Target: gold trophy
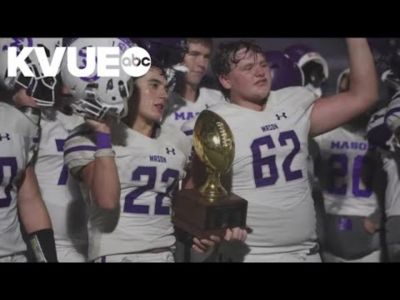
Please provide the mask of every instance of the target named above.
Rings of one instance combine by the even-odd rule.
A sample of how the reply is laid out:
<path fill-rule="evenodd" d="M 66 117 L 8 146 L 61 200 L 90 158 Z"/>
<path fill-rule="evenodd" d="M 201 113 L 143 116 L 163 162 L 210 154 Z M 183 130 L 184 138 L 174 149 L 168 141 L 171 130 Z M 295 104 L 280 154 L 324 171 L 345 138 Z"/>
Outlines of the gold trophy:
<path fill-rule="evenodd" d="M 179 191 L 173 201 L 172 209 L 173 207 L 172 220 L 177 228 L 197 237 L 206 238 L 211 235 L 217 235 L 223 237 L 227 228 L 240 227 L 245 228 L 246 224 L 247 208 L 247 201 L 234 194 L 228 194 L 226 190 L 221 183 L 221 176 L 230 170 L 234 158 L 235 150 L 235 146 L 232 133 L 227 123 L 217 114 L 209 110 L 205 110 L 199 115 L 195 125 L 194 131 L 193 142 L 195 151 L 200 160 L 205 164 L 208 175 L 206 181 L 198 190 L 194 189 L 188 189 Z"/>

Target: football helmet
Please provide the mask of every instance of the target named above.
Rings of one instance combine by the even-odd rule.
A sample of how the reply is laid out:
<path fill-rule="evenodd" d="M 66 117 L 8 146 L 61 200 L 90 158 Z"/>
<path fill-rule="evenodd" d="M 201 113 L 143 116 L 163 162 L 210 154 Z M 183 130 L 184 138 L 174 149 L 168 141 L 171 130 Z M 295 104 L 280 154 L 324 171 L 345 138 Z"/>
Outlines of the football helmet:
<path fill-rule="evenodd" d="M 350 85 L 350 77 L 349 79 L 350 70 L 351 69 L 347 68 L 340 73 L 337 79 L 336 88 L 336 92 L 339 93 L 343 92 L 348 90 Z"/>
<path fill-rule="evenodd" d="M 287 55 L 301 68 L 304 74 L 304 85 L 310 85 L 317 89 L 321 88 L 322 84 L 326 82 L 329 76 L 329 70 L 327 61 L 323 58 L 320 54 L 310 47 L 305 45 L 300 44 L 298 45 L 293 45 L 285 49 L 284 52 Z"/>
<path fill-rule="evenodd" d="M 127 101 L 129 94 L 128 83 L 130 76 L 121 70 L 120 77 L 101 77 L 94 73 L 87 77 L 78 77 L 71 75 L 67 67 L 67 60 L 65 55 L 61 70 L 62 81 L 73 98 L 71 106 L 74 112 L 84 117 L 97 120 L 101 120 L 108 114 L 118 118 L 123 117 L 127 114 Z M 78 67 L 84 68 L 87 62 L 86 49 L 89 47 L 119 47 L 122 52 L 134 46 L 130 39 L 124 38 L 78 38 L 70 42 L 69 47 L 76 47 L 78 55 L 77 62 Z"/>
<path fill-rule="evenodd" d="M 17 72 L 17 77 L 8 77 L 8 47 L 18 47 L 17 54 L 25 47 L 44 47 L 49 61 L 51 61 L 55 52 L 56 47 L 62 46 L 62 38 L 14 38 L 0 38 L 0 82 L 8 89 L 13 89 L 18 86 L 26 89 L 29 96 L 33 97 L 38 106 L 45 107 L 50 107 L 54 105 L 55 99 L 55 89 L 57 82 L 56 77 L 46 77 L 44 76 L 35 53 L 33 52 L 27 57 L 26 62 L 31 71 L 36 75 L 33 77 L 25 77 L 19 69 Z"/>
<path fill-rule="evenodd" d="M 283 52 L 279 51 L 266 51 L 265 55 L 270 68 L 272 77 L 271 88 L 273 91 L 287 87 L 296 86 L 304 86 L 304 77 L 302 72 L 298 66 L 287 56 Z"/>

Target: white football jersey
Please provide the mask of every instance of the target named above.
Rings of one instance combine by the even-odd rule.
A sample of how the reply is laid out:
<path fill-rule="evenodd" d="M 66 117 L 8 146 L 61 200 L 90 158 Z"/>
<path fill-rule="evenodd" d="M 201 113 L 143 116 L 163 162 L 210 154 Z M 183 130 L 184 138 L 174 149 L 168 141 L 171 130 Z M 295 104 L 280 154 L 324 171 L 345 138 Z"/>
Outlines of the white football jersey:
<path fill-rule="evenodd" d="M 171 198 L 170 193 L 177 182 L 184 177 L 184 170 L 191 146 L 185 135 L 175 129 L 164 125 L 156 138 L 149 138 L 129 128 L 125 124 L 119 123 L 117 130 L 120 135 L 125 136 L 123 145 L 114 143 L 113 148 L 116 153 L 115 159 L 121 186 L 120 211 L 114 214 L 106 215 L 93 204 L 90 214 L 89 243 L 89 259 L 94 259 L 102 256 L 123 253 L 128 253 L 144 251 L 156 248 L 170 247 L 174 245 L 175 241 L 173 226 L 171 221 L 170 212 Z M 68 139 L 65 146 L 65 159 L 70 169 L 78 169 L 83 167 L 93 160 L 96 147 L 92 140 L 86 136 L 76 135 Z M 102 228 L 109 228 L 113 222 L 113 228 L 106 231 Z"/>
<path fill-rule="evenodd" d="M 307 173 L 308 138 L 310 126 L 310 115 L 316 95 L 304 87 L 291 87 L 275 91 L 270 93 L 266 107 L 264 111 L 256 111 L 244 108 L 231 103 L 224 103 L 210 108 L 227 122 L 234 136 L 235 148 L 235 156 L 232 168 L 232 182 L 231 191 L 248 201 L 247 225 L 254 230 L 248 236 L 246 242 L 252 253 L 279 253 L 304 250 L 309 249 L 314 245 L 316 224 L 315 213 Z"/>
<path fill-rule="evenodd" d="M 175 92 L 171 93 L 168 100 L 168 106 L 165 113 L 163 124 L 173 125 L 179 128 L 187 121 L 194 119 L 200 112 L 214 105 L 219 104 L 225 102 L 225 99 L 221 92 L 217 90 L 206 88 L 200 88 L 198 97 L 195 102 L 185 100 Z"/>
<path fill-rule="evenodd" d="M 337 215 L 344 215 L 367 216 L 373 213 L 378 207 L 377 197 L 375 193 L 372 189 L 372 182 L 374 175 L 374 163 L 366 154 L 370 146 L 367 140 L 365 131 L 352 132 L 345 128 L 341 127 L 316 137 L 315 139 L 319 145 L 321 161 L 316 167 L 320 169 L 321 176 L 320 180 L 323 190 L 325 209 L 327 213 Z"/>
<path fill-rule="evenodd" d="M 20 228 L 17 211 L 17 198 L 18 184 L 26 168 L 32 159 L 37 149 L 37 145 L 39 134 L 37 125 L 21 112 L 12 106 L 5 103 L 0 102 L 0 199 L 0 256 L 10 255 L 14 253 L 21 252 L 26 250 L 26 246 L 22 238 Z"/>
<path fill-rule="evenodd" d="M 87 232 L 86 209 L 85 204 L 82 198 L 78 182 L 69 174 L 67 166 L 64 163 L 64 144 L 70 133 L 75 127 L 84 122 L 83 118 L 75 115 L 71 116 L 66 115 L 58 111 L 54 111 L 53 116 L 46 116 L 42 113 L 41 128 L 41 136 L 37 160 L 35 165 L 35 169 L 42 196 L 50 215 L 53 227 L 56 244 L 58 246 L 67 246 L 81 249 L 86 247 L 87 243 Z M 62 257 L 58 258 L 62 261 Z"/>

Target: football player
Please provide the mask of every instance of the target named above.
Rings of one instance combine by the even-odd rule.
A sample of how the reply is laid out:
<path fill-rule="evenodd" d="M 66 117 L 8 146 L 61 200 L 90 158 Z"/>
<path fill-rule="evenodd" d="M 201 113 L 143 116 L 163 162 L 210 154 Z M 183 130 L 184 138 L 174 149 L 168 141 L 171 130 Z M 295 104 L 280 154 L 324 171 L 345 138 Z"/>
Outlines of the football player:
<path fill-rule="evenodd" d="M 72 173 L 83 181 L 90 193 L 89 259 L 98 262 L 174 262 L 173 252 L 175 242 L 174 231 L 170 215 L 171 198 L 177 182 L 185 175 L 185 168 L 191 149 L 190 143 L 184 134 L 167 125 L 159 126 L 167 100 L 167 78 L 163 69 L 154 64 L 144 76 L 131 79 L 129 93 L 121 93 L 120 97 L 127 98 L 129 94 L 128 107 L 128 114 L 119 122 L 98 119 L 89 121 L 90 126 L 86 125 L 78 127 L 77 132 L 71 135 L 66 142 L 64 153 L 67 164 Z M 211 236 L 209 240 L 194 239 L 194 247 L 202 251 L 212 246 L 219 238 Z M 76 83 L 81 79 L 71 78 L 68 82 L 68 86 L 75 88 L 75 94 L 81 93 L 83 85 Z M 98 96 L 106 94 L 95 88 L 92 93 L 97 102 L 102 104 L 103 98 Z M 120 78 L 125 87 L 125 79 Z M 77 43 L 84 43 L 77 39 Z M 103 86 L 99 84 L 97 89 Z M 86 97 L 81 101 L 87 101 Z"/>
<path fill-rule="evenodd" d="M 0 43 L 0 81 L 9 92 L 10 99 L 1 99 L 0 106 L 0 119 L 1 123 L 0 144 L 0 260 L 6 262 L 23 262 L 27 260 L 25 255 L 26 245 L 21 234 L 20 221 L 28 237 L 29 246 L 38 262 L 56 262 L 57 258 L 52 227 L 48 212 L 42 198 L 34 169 L 34 164 L 39 138 L 40 109 L 44 107 L 50 107 L 54 105 L 55 97 L 55 88 L 57 81 L 55 77 L 45 77 L 35 55 L 29 55 L 25 61 L 34 75 L 33 77 L 25 77 L 20 70 L 15 77 L 8 77 L 8 52 L 11 47 L 17 47 L 17 54 L 25 47 L 43 47 L 47 55 L 51 59 L 57 46 L 61 46 L 61 39 L 53 38 L 1 38 Z M 4 103 L 8 100 L 12 105 Z"/>
<path fill-rule="evenodd" d="M 314 165 L 322 188 L 325 213 L 323 220 L 323 258 L 325 262 L 380 262 L 381 260 L 379 225 L 381 218 L 379 202 L 384 197 L 378 193 L 383 189 L 375 185 L 382 184 L 379 160 L 367 140 L 366 129 L 369 115 L 365 113 L 340 127 L 316 137 L 315 139 L 319 147 L 319 158 Z M 350 84 L 350 72 L 347 68 L 339 75 L 337 83 L 337 92 L 342 93 L 348 91 Z"/>
<path fill-rule="evenodd" d="M 207 88 L 202 86 L 202 82 L 208 70 L 213 48 L 213 40 L 210 38 L 186 38 L 183 42 L 185 46 L 183 49 L 183 61 L 182 65 L 187 68 L 182 76 L 178 76 L 176 84 L 169 96 L 168 103 L 164 114 L 163 123 L 176 126 L 177 128 L 181 128 L 183 123 L 194 118 L 203 110 L 214 105 L 223 102 L 223 95 L 218 90 Z"/>
<path fill-rule="evenodd" d="M 56 93 L 55 106 L 52 108 L 43 110 L 41 122 L 41 136 L 35 170 L 42 195 L 52 221 L 55 239 L 58 261 L 61 262 L 85 262 L 87 259 L 87 218 L 86 205 L 80 191 L 79 183 L 76 179 L 69 175 L 68 169 L 64 163 L 64 145 L 65 141 L 73 129 L 80 124 L 84 122 L 83 118 L 77 114 L 73 114 L 71 104 L 76 105 L 69 94 L 69 90 L 63 86 L 61 78 L 57 78 L 61 81 Z M 85 53 L 81 52 L 79 57 L 81 61 L 77 61 L 80 65 L 86 57 Z M 70 44 L 64 42 L 64 47 Z"/>
<path fill-rule="evenodd" d="M 315 214 L 307 172 L 308 137 L 322 134 L 344 124 L 373 105 L 377 99 L 377 82 L 374 62 L 366 40 L 348 38 L 347 42 L 350 56 L 350 71 L 351 83 L 349 91 L 315 101 L 319 97 L 309 89 L 302 87 L 290 87 L 271 92 L 271 75 L 267 61 L 261 49 L 255 44 L 244 41 L 238 41 L 221 44 L 212 63 L 213 70 L 219 80 L 223 93 L 230 101 L 209 109 L 223 117 L 233 132 L 235 143 L 235 156 L 230 177 L 230 191 L 249 201 L 247 221 L 248 225 L 253 231 L 246 240 L 247 247 L 233 260 L 250 261 L 320 261 L 315 232 Z M 191 169 L 191 179 L 187 181 L 187 187 L 193 187 L 196 175 L 200 173 L 200 169 Z M 234 253 L 224 255 L 233 257 Z"/>

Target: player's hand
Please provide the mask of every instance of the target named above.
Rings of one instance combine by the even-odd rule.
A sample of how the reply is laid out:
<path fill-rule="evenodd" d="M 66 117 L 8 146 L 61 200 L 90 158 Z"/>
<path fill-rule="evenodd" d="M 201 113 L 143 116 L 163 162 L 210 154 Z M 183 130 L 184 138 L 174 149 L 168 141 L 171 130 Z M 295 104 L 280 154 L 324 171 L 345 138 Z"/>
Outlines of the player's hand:
<path fill-rule="evenodd" d="M 33 97 L 28 95 L 27 92 L 27 90 L 23 88 L 21 88 L 14 94 L 13 98 L 14 104 L 15 102 L 16 107 L 25 107 L 23 106 L 32 107 L 38 107 L 38 106 Z"/>
<path fill-rule="evenodd" d="M 110 134 L 111 132 L 110 126 L 108 122 L 106 121 L 99 121 L 87 118 L 85 120 L 86 122 L 94 131 L 99 132 Z"/>
<path fill-rule="evenodd" d="M 239 227 L 234 227 L 236 228 L 230 229 L 228 228 L 224 237 L 225 240 L 228 241 L 238 240 L 243 242 L 245 241 L 247 237 L 247 233 L 249 229 L 243 229 Z"/>
<path fill-rule="evenodd" d="M 377 231 L 378 231 L 380 227 L 378 223 L 374 222 L 371 218 L 367 217 L 364 220 L 364 227 L 368 233 L 373 234 Z"/>
<path fill-rule="evenodd" d="M 217 236 L 212 235 L 208 238 L 210 239 L 201 239 L 201 240 L 195 237 L 193 239 L 193 244 L 192 249 L 200 253 L 206 253 L 218 243 L 222 240 Z"/>

